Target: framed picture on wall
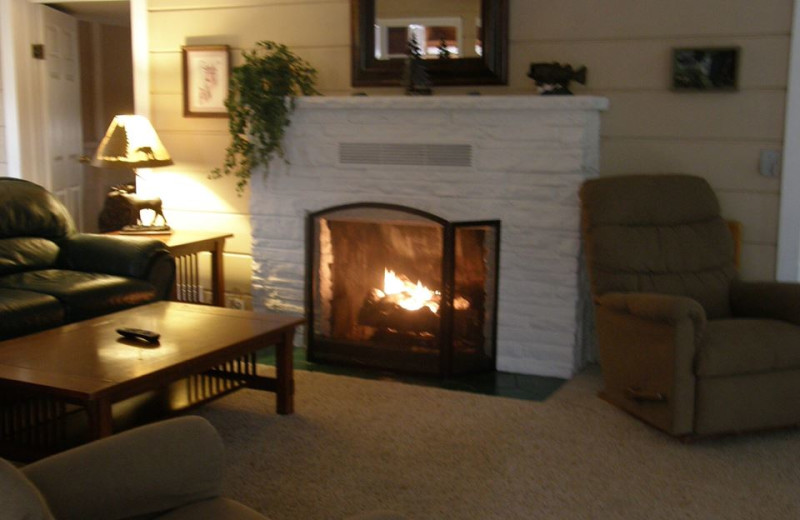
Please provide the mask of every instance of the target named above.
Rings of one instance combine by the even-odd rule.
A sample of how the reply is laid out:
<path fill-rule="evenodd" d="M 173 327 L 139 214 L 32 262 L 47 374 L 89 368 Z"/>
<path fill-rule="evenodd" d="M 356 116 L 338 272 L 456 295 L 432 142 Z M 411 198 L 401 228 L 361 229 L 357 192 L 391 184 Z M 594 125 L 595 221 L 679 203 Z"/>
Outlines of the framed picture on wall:
<path fill-rule="evenodd" d="M 228 92 L 230 69 L 230 54 L 228 45 L 215 45 L 211 46 L 182 46 L 183 68 L 183 89 L 184 117 L 228 117 L 225 102 Z"/>
<path fill-rule="evenodd" d="M 676 91 L 729 91 L 738 89 L 737 83 L 739 64 L 739 47 L 716 47 L 714 48 L 679 48 L 673 49 L 672 69 L 672 89 Z"/>

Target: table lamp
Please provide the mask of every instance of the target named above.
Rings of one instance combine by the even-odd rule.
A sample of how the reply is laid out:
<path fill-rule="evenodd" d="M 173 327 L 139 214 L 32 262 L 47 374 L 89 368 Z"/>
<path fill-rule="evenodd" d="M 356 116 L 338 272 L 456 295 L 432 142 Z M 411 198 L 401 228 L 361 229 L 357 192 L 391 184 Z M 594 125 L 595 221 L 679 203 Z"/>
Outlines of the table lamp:
<path fill-rule="evenodd" d="M 122 168 L 131 169 L 136 177 L 136 168 L 152 168 L 173 165 L 173 161 L 148 119 L 139 115 L 116 115 L 112 121 L 91 162 L 93 166 L 104 168 Z M 115 189 L 108 197 L 119 197 L 129 209 L 132 221 L 135 217 L 136 224 L 124 225 L 119 232 L 132 234 L 153 233 L 167 233 L 171 232 L 162 210 L 162 202 L 160 198 L 139 198 L 135 192 L 135 177 L 133 190 Z M 151 210 L 155 213 L 149 225 L 142 224 L 141 210 Z M 155 225 L 159 218 L 164 222 L 160 225 Z"/>

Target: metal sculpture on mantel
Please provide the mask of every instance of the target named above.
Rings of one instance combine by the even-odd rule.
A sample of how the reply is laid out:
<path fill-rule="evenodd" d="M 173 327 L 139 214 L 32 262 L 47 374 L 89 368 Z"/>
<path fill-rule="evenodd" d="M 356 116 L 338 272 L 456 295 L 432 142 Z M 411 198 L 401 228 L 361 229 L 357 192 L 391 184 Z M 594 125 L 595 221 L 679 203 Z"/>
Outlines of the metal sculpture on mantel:
<path fill-rule="evenodd" d="M 573 95 L 569 88 L 570 81 L 575 81 L 581 84 L 586 84 L 587 67 L 583 66 L 574 71 L 571 65 L 562 65 L 556 62 L 550 63 L 531 63 L 528 76 L 533 79 L 541 95 Z"/>
<path fill-rule="evenodd" d="M 431 81 L 427 73 L 420 48 L 415 36 L 412 34 L 407 44 L 407 55 L 404 66 L 402 82 L 405 87 L 405 91 L 406 95 L 428 95 L 432 94 L 431 85 Z"/>

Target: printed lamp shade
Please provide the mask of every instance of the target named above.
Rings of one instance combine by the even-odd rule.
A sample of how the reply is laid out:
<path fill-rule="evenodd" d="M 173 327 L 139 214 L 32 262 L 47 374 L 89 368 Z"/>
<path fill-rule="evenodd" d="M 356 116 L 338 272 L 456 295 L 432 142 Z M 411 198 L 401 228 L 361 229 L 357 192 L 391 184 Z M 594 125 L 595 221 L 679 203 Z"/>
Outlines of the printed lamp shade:
<path fill-rule="evenodd" d="M 93 166 L 105 168 L 149 168 L 172 165 L 173 161 L 148 119 L 139 115 L 116 115 L 112 121 L 91 162 Z"/>

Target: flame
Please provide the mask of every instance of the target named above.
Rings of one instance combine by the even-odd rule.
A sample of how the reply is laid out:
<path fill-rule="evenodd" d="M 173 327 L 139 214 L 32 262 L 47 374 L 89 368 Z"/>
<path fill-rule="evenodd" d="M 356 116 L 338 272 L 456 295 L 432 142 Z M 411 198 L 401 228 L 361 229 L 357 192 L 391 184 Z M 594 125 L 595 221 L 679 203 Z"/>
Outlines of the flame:
<path fill-rule="evenodd" d="M 383 290 L 376 288 L 372 289 L 373 296 L 376 300 L 386 299 L 407 310 L 414 311 L 427 307 L 433 314 L 438 314 L 440 305 L 441 293 L 430 289 L 418 281 L 414 284 L 405 275 L 397 275 L 394 271 L 384 268 L 384 285 Z M 470 301 L 460 296 L 454 298 L 453 305 L 456 310 L 465 310 L 470 308 Z"/>
<path fill-rule="evenodd" d="M 433 301 L 438 294 L 422 284 L 419 280 L 414 284 L 405 276 L 399 276 L 392 270 L 385 269 L 384 276 L 384 286 L 383 291 L 387 297 L 391 297 L 398 305 L 408 310 L 415 311 L 427 306 L 434 314 L 438 312 L 439 304 Z"/>

